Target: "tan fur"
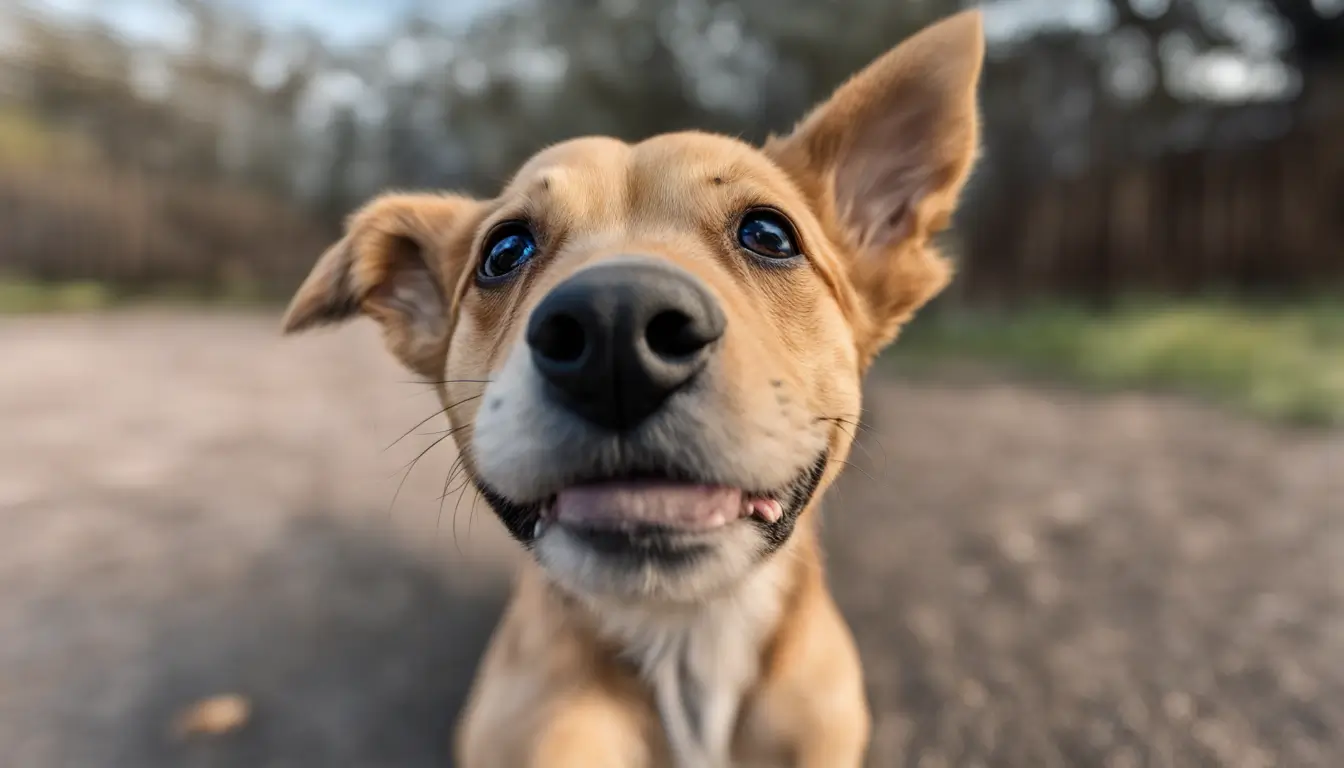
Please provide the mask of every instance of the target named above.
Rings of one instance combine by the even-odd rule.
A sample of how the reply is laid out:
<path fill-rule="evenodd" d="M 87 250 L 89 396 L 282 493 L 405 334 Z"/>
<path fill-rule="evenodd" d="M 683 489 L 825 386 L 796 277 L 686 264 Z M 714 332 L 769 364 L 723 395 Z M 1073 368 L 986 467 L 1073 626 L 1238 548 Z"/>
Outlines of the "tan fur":
<path fill-rule="evenodd" d="M 552 287 L 587 266 L 630 252 L 666 259 L 704 281 L 729 317 L 714 377 L 684 414 L 699 449 L 731 466 L 745 487 L 774 487 L 813 455 L 829 456 L 818 496 L 843 467 L 860 409 L 860 379 L 873 357 L 950 278 L 950 268 L 928 243 L 947 224 L 977 151 L 975 92 L 983 53 L 980 15 L 974 11 L 950 18 L 907 41 L 860 73 L 799 124 L 793 133 L 756 149 L 729 138 L 695 133 L 659 136 L 634 145 L 603 138 L 576 139 L 540 152 L 491 201 L 428 195 L 384 195 L 351 218 L 346 236 L 327 252 L 297 294 L 284 324 L 291 331 L 364 313 L 381 323 L 393 354 L 437 387 L 469 472 L 520 489 L 545 472 L 555 449 L 514 374 L 528 363 L 518 353 L 527 316 Z M 748 541 L 726 540 L 722 562 L 693 579 L 610 585 L 556 553 L 528 562 L 482 664 L 457 738 L 461 766 L 613 767 L 742 765 L 859 766 L 870 730 L 856 646 L 826 587 L 815 527 L 815 496 L 783 549 L 755 564 Z M 738 251 L 730 232 L 745 208 L 767 206 L 786 214 L 798 233 L 808 265 L 788 272 L 753 264 Z M 541 255 L 507 286 L 484 289 L 473 278 L 484 238 L 495 224 L 520 217 L 536 223 Z M 492 398 L 516 407 L 486 407 Z"/>

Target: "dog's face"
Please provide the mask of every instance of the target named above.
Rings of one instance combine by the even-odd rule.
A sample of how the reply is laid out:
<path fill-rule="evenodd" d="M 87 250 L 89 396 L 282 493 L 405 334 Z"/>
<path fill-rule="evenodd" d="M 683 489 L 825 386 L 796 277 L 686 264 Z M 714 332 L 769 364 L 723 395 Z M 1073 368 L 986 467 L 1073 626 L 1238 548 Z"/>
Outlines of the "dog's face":
<path fill-rule="evenodd" d="M 480 201 L 455 196 L 399 195 L 381 197 L 351 218 L 347 235 L 322 258 L 292 304 L 285 327 L 295 330 L 364 313 L 380 321 L 393 354 L 437 386 L 469 473 L 500 519 L 561 587 L 584 596 L 692 601 L 730 585 L 789 542 L 800 517 L 845 461 L 860 413 L 860 379 L 869 362 L 917 308 L 944 286 L 950 272 L 927 242 L 947 222 L 976 150 L 975 88 L 982 56 L 981 19 L 972 13 L 956 16 L 910 39 L 854 78 L 787 136 L 755 148 L 730 138 L 694 133 L 663 135 L 634 145 L 603 138 L 578 139 L 546 149 L 526 163 L 496 199 Z"/>

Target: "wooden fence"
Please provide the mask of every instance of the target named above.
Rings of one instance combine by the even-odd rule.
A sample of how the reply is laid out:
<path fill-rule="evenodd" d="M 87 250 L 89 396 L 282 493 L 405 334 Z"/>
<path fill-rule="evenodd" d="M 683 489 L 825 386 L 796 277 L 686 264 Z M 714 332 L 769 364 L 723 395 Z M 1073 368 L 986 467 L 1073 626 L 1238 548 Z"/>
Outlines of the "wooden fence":
<path fill-rule="evenodd" d="M 1045 295 L 1080 297 L 1104 303 L 1124 293 L 1188 293 L 1213 290 L 1255 293 L 1314 291 L 1344 283 L 1344 122 L 1331 130 L 1300 131 L 1257 145 L 1174 154 L 1143 163 L 1094 170 L 1079 177 L 1056 179 L 1026 190 L 999 190 L 980 210 L 961 237 L 961 294 L 968 299 L 1021 299 Z"/>

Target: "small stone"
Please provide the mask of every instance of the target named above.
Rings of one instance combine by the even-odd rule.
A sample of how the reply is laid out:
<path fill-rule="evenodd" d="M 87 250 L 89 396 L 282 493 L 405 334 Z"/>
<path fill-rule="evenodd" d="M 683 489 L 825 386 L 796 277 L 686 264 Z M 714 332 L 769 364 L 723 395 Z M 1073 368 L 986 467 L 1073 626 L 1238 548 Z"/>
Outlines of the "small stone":
<path fill-rule="evenodd" d="M 1162 702 L 1163 708 L 1169 719 L 1175 722 L 1183 722 L 1189 719 L 1193 713 L 1193 703 L 1189 695 L 1178 691 L 1173 691 L 1165 695 Z"/>
<path fill-rule="evenodd" d="M 960 696 L 964 705 L 971 709 L 978 709 L 984 706 L 988 700 L 988 694 L 985 688 L 977 681 L 969 678 L 962 681 L 960 688 Z"/>
<path fill-rule="evenodd" d="M 1035 538 L 1028 532 L 1021 530 L 1012 530 L 1005 535 L 1002 540 L 1002 548 L 1007 557 L 1014 562 L 1020 564 L 1030 563 L 1036 559 L 1037 549 Z"/>

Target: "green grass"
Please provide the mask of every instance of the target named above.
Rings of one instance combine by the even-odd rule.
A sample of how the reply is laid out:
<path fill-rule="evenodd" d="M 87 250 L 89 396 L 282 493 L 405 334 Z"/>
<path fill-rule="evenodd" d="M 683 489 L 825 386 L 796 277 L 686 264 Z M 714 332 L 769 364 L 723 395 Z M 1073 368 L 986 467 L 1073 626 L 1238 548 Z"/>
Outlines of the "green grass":
<path fill-rule="evenodd" d="M 1304 424 L 1344 425 L 1344 300 L 1322 300 L 1274 306 L 1209 300 L 1184 302 L 1131 302 L 1104 314 L 1066 306 L 1043 306 L 1007 314 L 946 313 L 915 322 L 891 352 L 891 359 L 916 365 L 954 361 L 988 362 L 1097 387 L 1167 389 L 1204 397 L 1262 416 Z"/>
<path fill-rule="evenodd" d="M 104 309 L 114 303 L 114 295 L 108 288 L 96 282 L 76 282 L 51 284 L 14 280 L 0 280 L 0 315 L 45 312 L 78 312 Z"/>

